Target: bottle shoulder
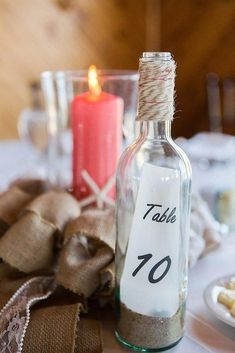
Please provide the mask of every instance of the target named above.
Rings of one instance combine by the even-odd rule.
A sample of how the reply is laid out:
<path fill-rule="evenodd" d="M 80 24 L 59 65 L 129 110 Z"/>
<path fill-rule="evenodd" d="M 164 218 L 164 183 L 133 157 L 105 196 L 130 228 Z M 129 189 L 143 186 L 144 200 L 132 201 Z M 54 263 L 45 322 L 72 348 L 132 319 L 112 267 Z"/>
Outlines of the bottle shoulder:
<path fill-rule="evenodd" d="M 186 174 L 187 177 L 191 178 L 191 166 L 188 158 L 184 151 L 171 139 L 163 140 L 151 140 L 139 138 L 126 148 L 120 159 L 118 169 L 118 173 L 124 174 L 125 169 L 131 170 L 142 169 L 144 163 L 149 163 L 154 165 L 176 169 L 180 170 L 182 173 Z"/>

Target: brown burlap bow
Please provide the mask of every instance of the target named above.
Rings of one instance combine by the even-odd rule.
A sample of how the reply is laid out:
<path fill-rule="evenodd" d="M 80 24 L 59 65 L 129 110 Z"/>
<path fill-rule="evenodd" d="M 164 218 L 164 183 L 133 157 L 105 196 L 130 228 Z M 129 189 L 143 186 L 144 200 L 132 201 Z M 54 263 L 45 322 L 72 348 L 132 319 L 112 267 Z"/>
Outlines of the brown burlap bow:
<path fill-rule="evenodd" d="M 114 226 L 114 213 L 113 209 L 100 210 L 96 209 L 90 209 L 80 214 L 79 203 L 68 193 L 61 191 L 50 191 L 42 193 L 45 189 L 43 184 L 33 182 L 22 182 L 11 186 L 9 190 L 0 196 L 0 257 L 2 261 L 0 265 L 0 306 L 4 308 L 0 313 L 0 353 L 32 352 L 55 353 L 102 353 L 102 346 L 99 322 L 79 316 L 87 311 L 87 299 L 101 296 L 106 297 L 111 295 L 114 281 L 113 276 L 114 241 L 115 237 Z M 48 300 L 38 303 L 30 313 L 31 305 L 44 299 Z"/>

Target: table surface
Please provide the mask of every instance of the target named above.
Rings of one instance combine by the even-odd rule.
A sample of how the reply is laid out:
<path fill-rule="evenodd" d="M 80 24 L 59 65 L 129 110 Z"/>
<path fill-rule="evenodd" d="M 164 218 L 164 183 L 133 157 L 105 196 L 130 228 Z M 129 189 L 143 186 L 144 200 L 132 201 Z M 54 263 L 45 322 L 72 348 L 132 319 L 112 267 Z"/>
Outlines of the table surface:
<path fill-rule="evenodd" d="M 198 261 L 196 265 L 189 272 L 189 290 L 187 306 L 185 336 L 180 344 L 168 351 L 174 353 L 230 353 L 235 352 L 235 328 L 229 326 L 217 319 L 207 308 L 203 298 L 203 292 L 210 282 L 218 278 L 231 274 L 235 274 L 235 234 L 224 238 L 221 246 Z M 38 159 L 27 146 L 23 145 L 16 141 L 10 142 L 0 142 L 0 190 L 4 190 L 7 186 L 9 182 L 21 176 L 39 176 L 45 172 L 41 170 L 37 170 L 35 175 L 34 172 Z M 114 338 L 114 321 L 108 312 L 103 323 L 103 337 L 105 349 L 104 353 L 118 353 L 127 352 L 127 350 L 119 345 Z"/>

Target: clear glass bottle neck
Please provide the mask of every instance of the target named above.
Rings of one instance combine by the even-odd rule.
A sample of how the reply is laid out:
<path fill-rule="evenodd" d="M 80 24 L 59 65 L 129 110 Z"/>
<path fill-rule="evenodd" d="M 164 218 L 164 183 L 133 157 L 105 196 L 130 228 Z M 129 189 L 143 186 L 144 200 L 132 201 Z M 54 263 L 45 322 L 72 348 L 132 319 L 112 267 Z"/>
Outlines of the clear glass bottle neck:
<path fill-rule="evenodd" d="M 140 127 L 140 134 L 141 136 L 147 138 L 145 139 L 160 140 L 167 140 L 171 139 L 171 122 L 170 120 L 160 121 L 153 120 L 151 121 L 147 121 L 141 122 Z"/>

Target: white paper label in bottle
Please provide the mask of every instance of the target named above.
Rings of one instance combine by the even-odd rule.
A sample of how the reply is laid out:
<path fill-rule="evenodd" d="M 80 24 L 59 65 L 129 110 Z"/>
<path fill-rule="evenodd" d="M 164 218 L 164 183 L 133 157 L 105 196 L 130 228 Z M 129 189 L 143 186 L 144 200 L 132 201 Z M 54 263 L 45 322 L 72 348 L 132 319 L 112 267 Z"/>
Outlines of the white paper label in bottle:
<path fill-rule="evenodd" d="M 144 315 L 153 316 L 171 317 L 175 314 L 179 307 L 179 260 L 180 228 L 180 175 L 178 171 L 174 169 L 156 166 L 146 163 L 143 167 L 136 203 L 124 267 L 120 283 L 120 301 L 133 311 Z"/>

